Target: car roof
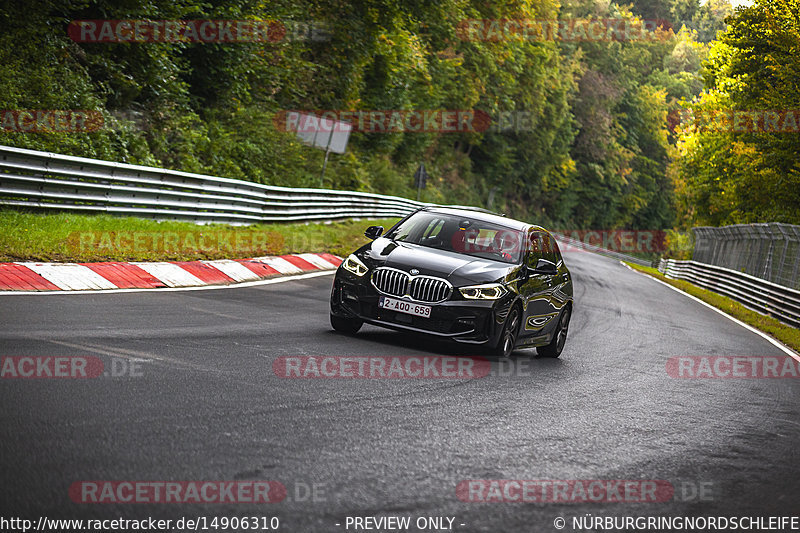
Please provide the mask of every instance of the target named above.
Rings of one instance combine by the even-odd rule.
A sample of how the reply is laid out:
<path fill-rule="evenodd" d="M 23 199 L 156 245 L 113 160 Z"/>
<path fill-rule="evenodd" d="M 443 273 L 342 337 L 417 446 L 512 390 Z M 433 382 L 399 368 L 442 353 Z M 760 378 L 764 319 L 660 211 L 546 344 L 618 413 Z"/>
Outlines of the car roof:
<path fill-rule="evenodd" d="M 503 216 L 481 209 L 430 206 L 422 208 L 421 211 L 431 212 L 461 216 L 475 220 L 488 222 L 511 229 L 520 230 L 525 230 L 532 227 L 538 229 L 544 229 L 537 226 L 533 225 L 514 219 Z"/>

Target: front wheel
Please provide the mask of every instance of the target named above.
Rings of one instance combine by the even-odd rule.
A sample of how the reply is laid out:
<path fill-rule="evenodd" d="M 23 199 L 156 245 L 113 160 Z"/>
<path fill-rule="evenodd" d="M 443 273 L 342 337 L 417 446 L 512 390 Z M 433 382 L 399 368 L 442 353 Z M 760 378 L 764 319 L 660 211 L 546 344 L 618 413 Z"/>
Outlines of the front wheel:
<path fill-rule="evenodd" d="M 558 324 L 556 333 L 550 344 L 543 346 L 537 347 L 537 354 L 542 357 L 557 358 L 561 355 L 567 336 L 570 318 L 571 316 L 571 307 L 568 306 L 562 314 Z"/>
<path fill-rule="evenodd" d="M 348 334 L 354 334 L 358 332 L 363 325 L 363 321 L 356 319 L 350 319 L 337 316 L 333 314 L 330 314 L 330 323 L 334 330 Z"/>
<path fill-rule="evenodd" d="M 506 319 L 504 327 L 500 337 L 496 345 L 493 350 L 493 355 L 500 357 L 510 357 L 516 343 L 517 334 L 519 330 L 520 316 L 519 308 L 515 305 L 510 311 Z"/>

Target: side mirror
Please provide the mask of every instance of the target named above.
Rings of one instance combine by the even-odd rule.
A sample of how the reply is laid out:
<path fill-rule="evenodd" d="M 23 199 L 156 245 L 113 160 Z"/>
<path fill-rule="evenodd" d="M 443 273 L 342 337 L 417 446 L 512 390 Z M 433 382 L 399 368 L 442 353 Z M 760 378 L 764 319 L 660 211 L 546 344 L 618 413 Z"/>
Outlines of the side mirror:
<path fill-rule="evenodd" d="M 557 270 L 556 265 L 552 262 L 545 259 L 539 259 L 533 273 L 549 275 L 557 275 Z"/>
<path fill-rule="evenodd" d="M 369 239 L 373 240 L 381 236 L 384 230 L 383 226 L 371 226 L 366 229 L 364 235 Z"/>

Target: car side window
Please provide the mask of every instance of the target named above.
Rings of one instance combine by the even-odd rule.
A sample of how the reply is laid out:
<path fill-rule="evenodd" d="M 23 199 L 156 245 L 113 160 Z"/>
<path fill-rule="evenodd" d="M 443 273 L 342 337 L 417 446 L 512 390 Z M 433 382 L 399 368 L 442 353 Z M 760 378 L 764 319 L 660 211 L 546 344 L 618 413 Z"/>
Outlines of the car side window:
<path fill-rule="evenodd" d="M 528 267 L 535 268 L 539 260 L 544 257 L 542 252 L 543 248 L 542 233 L 534 231 L 529 234 L 528 243 L 528 249 L 525 262 Z"/>
<path fill-rule="evenodd" d="M 544 245 L 543 254 L 544 259 L 548 260 L 555 264 L 558 262 L 556 255 L 556 246 L 555 241 L 550 234 L 542 233 Z"/>
<path fill-rule="evenodd" d="M 563 261 L 559 247 L 557 242 L 556 239 L 551 237 L 551 240 L 554 253 L 554 259 L 555 257 L 554 263 L 557 265 L 563 262 Z"/>
<path fill-rule="evenodd" d="M 541 258 L 552 262 L 555 264 L 559 263 L 560 257 L 555 240 L 549 234 L 538 231 L 533 231 L 530 235 L 528 245 L 528 251 L 526 259 L 526 265 L 534 269 Z"/>
<path fill-rule="evenodd" d="M 422 236 L 423 239 L 426 239 L 438 236 L 445 224 L 445 220 L 441 219 L 435 219 L 430 222 L 428 226 L 425 230 Z"/>
<path fill-rule="evenodd" d="M 404 241 L 408 240 L 415 226 L 409 223 L 405 223 L 396 228 L 393 235 L 393 238 L 398 241 Z M 390 233 L 386 236 L 391 235 Z"/>

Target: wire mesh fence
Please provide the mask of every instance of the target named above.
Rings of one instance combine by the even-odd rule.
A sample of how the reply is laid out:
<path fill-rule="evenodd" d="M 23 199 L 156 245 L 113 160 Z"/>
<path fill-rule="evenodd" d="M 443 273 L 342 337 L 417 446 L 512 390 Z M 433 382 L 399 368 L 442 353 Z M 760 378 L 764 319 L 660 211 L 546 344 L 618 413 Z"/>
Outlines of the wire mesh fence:
<path fill-rule="evenodd" d="M 693 228 L 695 240 L 693 260 L 699 262 L 723 267 L 741 272 L 791 288 L 800 289 L 800 226 L 777 223 L 762 223 L 758 224 L 743 224 L 720 227 L 699 227 Z"/>

